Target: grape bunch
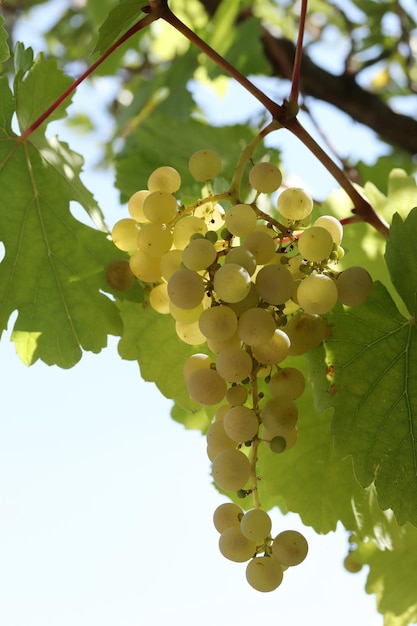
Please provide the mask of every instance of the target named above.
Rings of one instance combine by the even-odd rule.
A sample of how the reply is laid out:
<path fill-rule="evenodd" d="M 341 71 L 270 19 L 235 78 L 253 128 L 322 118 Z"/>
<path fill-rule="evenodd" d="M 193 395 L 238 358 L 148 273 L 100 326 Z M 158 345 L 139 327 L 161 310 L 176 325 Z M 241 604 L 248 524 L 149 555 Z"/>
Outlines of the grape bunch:
<path fill-rule="evenodd" d="M 148 189 L 136 191 L 127 203 L 130 217 L 119 220 L 112 229 L 112 241 L 121 250 L 129 253 L 129 258 L 114 262 L 107 269 L 108 282 L 116 289 L 128 289 L 137 278 L 149 286 L 149 303 L 158 313 L 172 315 L 179 340 L 196 347 L 196 352 L 184 363 L 183 374 L 188 394 L 196 402 L 216 409 L 214 419 L 207 432 L 207 453 L 212 465 L 212 477 L 218 488 L 234 497 L 251 498 L 253 508 L 245 512 L 235 501 L 220 505 L 214 515 L 214 525 L 220 534 L 219 545 L 221 554 L 232 561 L 247 562 L 246 576 L 250 585 L 260 591 L 271 591 L 281 584 L 284 569 L 302 562 L 308 551 L 306 539 L 298 531 L 286 530 L 272 538 L 270 517 L 261 507 L 258 494 L 257 452 L 260 444 L 266 446 L 272 454 L 284 453 L 297 443 L 298 400 L 307 384 L 301 371 L 284 363 L 286 358 L 303 354 L 320 344 L 327 337 L 328 329 L 324 316 L 338 303 L 355 307 L 365 301 L 372 287 L 372 280 L 365 268 L 353 267 L 338 272 L 338 262 L 343 256 L 341 223 L 332 216 L 322 215 L 310 224 L 313 202 L 310 196 L 301 188 L 285 188 L 278 193 L 276 209 L 267 213 L 260 208 L 264 195 L 280 191 L 282 174 L 274 164 L 264 161 L 253 165 L 247 175 L 252 198 L 243 202 L 239 195 L 240 180 L 233 180 L 230 188 L 220 193 L 213 193 L 213 179 L 221 173 L 222 164 L 219 155 L 211 150 L 200 150 L 191 156 L 188 167 L 192 177 L 202 185 L 202 197 L 190 206 L 183 205 L 177 197 L 181 184 L 180 172 L 169 166 L 158 167 L 148 178 Z"/>

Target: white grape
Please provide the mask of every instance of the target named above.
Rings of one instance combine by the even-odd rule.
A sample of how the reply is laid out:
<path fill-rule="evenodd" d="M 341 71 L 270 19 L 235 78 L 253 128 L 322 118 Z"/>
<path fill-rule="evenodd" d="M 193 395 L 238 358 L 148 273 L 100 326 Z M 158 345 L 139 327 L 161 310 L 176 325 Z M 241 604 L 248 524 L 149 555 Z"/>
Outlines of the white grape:
<path fill-rule="evenodd" d="M 206 439 L 209 451 L 214 454 L 214 459 L 217 454 L 226 449 L 236 449 L 236 441 L 232 440 L 227 434 L 224 429 L 223 420 L 219 420 L 212 423 L 209 428 L 206 434 Z"/>
<path fill-rule="evenodd" d="M 289 355 L 293 356 L 303 354 L 316 347 L 324 340 L 327 334 L 327 325 L 325 320 L 318 315 L 311 315 L 307 313 L 301 312 L 291 317 L 288 323 L 283 329 L 290 339 Z"/>
<path fill-rule="evenodd" d="M 272 436 L 283 435 L 293 429 L 297 423 L 298 415 L 298 409 L 295 403 L 291 399 L 274 397 L 267 401 L 262 410 L 262 423 Z"/>
<path fill-rule="evenodd" d="M 283 304 L 290 299 L 294 288 L 294 280 L 292 274 L 284 265 L 266 265 L 260 269 L 256 276 L 255 284 L 261 298 L 270 304 Z"/>
<path fill-rule="evenodd" d="M 250 476 L 250 464 L 249 460 L 245 454 L 239 450 L 235 449 L 226 449 L 217 454 L 212 464 L 212 471 L 213 479 L 220 488 L 226 491 L 236 491 L 244 487 Z"/>
<path fill-rule="evenodd" d="M 148 179 L 148 188 L 151 192 L 158 191 L 166 192 L 173 195 L 180 187 L 181 183 L 181 177 L 179 173 L 175 168 L 168 166 L 161 166 L 152 172 Z"/>
<path fill-rule="evenodd" d="M 143 213 L 149 222 L 163 223 L 165 224 L 173 220 L 177 213 L 177 204 L 175 198 L 169 193 L 161 191 L 156 191 L 149 194 L 145 199 L 143 205 Z"/>
<path fill-rule="evenodd" d="M 256 543 L 247 539 L 241 532 L 240 527 L 231 527 L 222 532 L 219 539 L 219 550 L 224 557 L 235 562 L 244 562 L 249 560 L 256 553 Z"/>
<path fill-rule="evenodd" d="M 152 288 L 149 294 L 149 302 L 152 308 L 157 312 L 161 314 L 169 314 L 170 312 L 169 304 L 170 300 L 167 291 L 167 287 L 166 283 L 161 283 Z"/>
<path fill-rule="evenodd" d="M 254 356 L 258 362 L 264 365 L 274 365 L 280 363 L 289 355 L 290 347 L 290 340 L 287 334 L 282 329 L 276 329 L 271 337 L 264 343 L 254 346 L 252 351 Z"/>
<path fill-rule="evenodd" d="M 175 326 L 175 330 L 179 338 L 185 343 L 192 346 L 197 346 L 205 343 L 205 337 L 201 332 L 199 328 L 198 322 L 186 323 L 180 321 L 176 321 Z"/>
<path fill-rule="evenodd" d="M 214 263 L 217 253 L 215 247 L 212 242 L 204 238 L 199 238 L 191 241 L 184 249 L 182 259 L 183 264 L 189 269 L 197 271 L 204 270 Z"/>
<path fill-rule="evenodd" d="M 216 508 L 213 514 L 213 523 L 216 529 L 220 534 L 229 528 L 235 527 L 239 528 L 240 524 L 240 519 L 243 514 L 242 508 L 236 504 L 232 502 L 225 502 Z"/>
<path fill-rule="evenodd" d="M 220 306 L 209 307 L 203 311 L 199 319 L 199 323 L 200 329 L 203 334 L 207 338 L 219 341 L 224 341 L 229 339 L 235 335 L 238 323 L 236 315 L 232 309 L 226 305 L 218 305 Z"/>
<path fill-rule="evenodd" d="M 322 274 L 311 274 L 301 281 L 297 290 L 297 300 L 299 304 L 307 313 L 315 315 L 321 315 L 330 311 L 335 305 L 338 299 L 338 290 L 335 281 L 331 278 Z"/>
<path fill-rule="evenodd" d="M 272 544 L 272 555 L 281 565 L 288 566 L 294 566 L 299 564 L 306 558 L 308 551 L 308 544 L 304 536 L 297 531 L 292 530 L 288 530 L 280 533 L 274 540 Z"/>
<path fill-rule="evenodd" d="M 275 254 L 276 246 L 274 239 L 268 234 L 260 230 L 255 230 L 248 235 L 243 242 L 243 246 L 249 250 L 254 256 L 258 265 L 264 265 L 270 262 L 274 255 Z"/>
<path fill-rule="evenodd" d="M 114 225 L 111 232 L 112 240 L 115 246 L 122 251 L 130 252 L 137 249 L 137 239 L 139 230 L 137 222 L 133 219 L 129 218 L 124 218 L 117 221 Z"/>
<path fill-rule="evenodd" d="M 204 405 L 213 405 L 217 404 L 223 400 L 225 396 L 227 387 L 225 382 L 214 369 L 200 368 L 193 372 L 188 378 L 186 382 L 187 386 L 187 391 L 192 399 Z"/>
<path fill-rule="evenodd" d="M 211 150 L 199 150 L 192 155 L 189 160 L 189 170 L 194 179 L 198 181 L 206 181 L 215 178 L 221 170 L 222 165 L 221 160 L 218 154 Z"/>
<path fill-rule="evenodd" d="M 218 354 L 216 364 L 216 370 L 225 381 L 233 383 L 234 382 L 240 382 L 250 376 L 253 366 L 251 356 L 246 351 L 239 347 L 229 347 L 231 348 L 226 348 Z"/>
<path fill-rule="evenodd" d="M 201 315 L 204 310 L 203 302 L 191 309 L 186 309 L 176 306 L 170 299 L 169 304 L 169 308 L 171 316 L 177 321 L 181 322 L 185 324 L 190 324 L 198 321 Z"/>
<path fill-rule="evenodd" d="M 273 558 L 266 556 L 258 556 L 251 559 L 246 568 L 246 578 L 249 584 L 256 590 L 262 592 L 269 592 L 275 590 L 281 583 L 283 579 L 283 570 L 280 564 Z"/>
<path fill-rule="evenodd" d="M 338 299 L 343 304 L 349 306 L 358 306 L 364 303 L 368 297 L 373 287 L 373 282 L 371 277 L 367 270 L 359 266 L 352 266 L 341 272 L 336 281 L 336 285 L 338 293 Z"/>
<path fill-rule="evenodd" d="M 287 188 L 278 197 L 277 207 L 280 214 L 292 221 L 299 221 L 305 219 L 311 214 L 313 206 L 313 202 L 311 198 L 304 190 L 297 188 Z"/>
<path fill-rule="evenodd" d="M 239 443 L 251 441 L 258 431 L 259 423 L 258 419 L 254 411 L 244 406 L 235 406 L 228 411 L 224 417 L 223 422 L 225 432 L 235 442 Z"/>
<path fill-rule="evenodd" d="M 193 372 L 199 369 L 205 368 L 208 369 L 213 364 L 213 360 L 206 354 L 202 353 L 195 353 L 188 358 L 185 362 L 183 368 L 183 375 L 185 382 Z"/>
<path fill-rule="evenodd" d="M 249 182 L 254 189 L 262 193 L 271 193 L 275 191 L 280 187 L 282 180 L 282 175 L 278 167 L 271 163 L 265 162 L 260 162 L 253 167 L 249 172 Z"/>
<path fill-rule="evenodd" d="M 238 333 L 243 342 L 250 346 L 258 346 L 265 343 L 273 336 L 275 329 L 275 322 L 270 312 L 265 309 L 257 308 L 250 308 L 242 313 L 238 322 Z"/>
<path fill-rule="evenodd" d="M 225 302 L 230 303 L 238 302 L 244 299 L 249 292 L 251 284 L 250 276 L 244 268 L 234 263 L 229 263 L 220 267 L 215 274 L 213 284 L 214 290 L 219 298 Z"/>
<path fill-rule="evenodd" d="M 342 240 L 343 234 L 343 227 L 340 221 L 333 216 L 323 215 L 316 219 L 313 226 L 317 226 L 322 227 L 329 231 L 335 244 L 340 245 Z"/>
<path fill-rule="evenodd" d="M 146 223 L 149 221 L 144 214 L 143 210 L 143 206 L 144 202 L 147 197 L 151 192 L 148 190 L 139 190 L 130 197 L 128 201 L 128 211 L 132 218 L 137 222 L 142 223 Z"/>
<path fill-rule="evenodd" d="M 161 276 L 161 263 L 159 258 L 149 256 L 140 250 L 135 250 L 129 260 L 129 265 L 132 272 L 135 276 L 144 282 L 148 282 L 151 283 L 160 280 Z"/>
<path fill-rule="evenodd" d="M 173 231 L 173 243 L 175 248 L 183 250 L 190 241 L 192 235 L 199 233 L 204 236 L 207 231 L 207 226 L 204 220 L 193 215 L 189 216 L 183 217 L 176 222 Z"/>
<path fill-rule="evenodd" d="M 170 298 L 175 305 L 184 309 L 193 309 L 201 303 L 205 292 L 205 284 L 201 276 L 195 271 L 187 269 L 180 269 L 173 273 L 168 282 L 168 293 Z"/>
<path fill-rule="evenodd" d="M 255 256 L 246 248 L 242 246 L 237 246 L 237 247 L 230 249 L 227 254 L 225 259 L 225 263 L 234 263 L 239 265 L 245 268 L 249 275 L 252 276 L 256 270 L 257 264 Z"/>
<path fill-rule="evenodd" d="M 301 371 L 292 367 L 285 367 L 274 374 L 271 378 L 269 384 L 269 389 L 272 395 L 276 397 L 287 397 L 292 399 L 296 399 L 303 394 L 305 387 L 305 377 Z"/>
<path fill-rule="evenodd" d="M 182 250 L 171 249 L 161 256 L 161 274 L 164 279 L 168 281 L 172 274 L 176 271 L 181 268 L 182 262 Z"/>
<path fill-rule="evenodd" d="M 255 229 L 257 221 L 257 216 L 253 208 L 248 204 L 239 204 L 232 206 L 225 216 L 225 224 L 228 231 L 234 235 L 241 237 L 244 237 L 250 234 Z"/>
<path fill-rule="evenodd" d="M 137 247 L 149 256 L 154 257 L 160 257 L 171 249 L 173 240 L 173 236 L 171 231 L 163 225 L 159 223 L 150 223 L 148 224 L 144 224 L 140 229 L 137 235 Z"/>
<path fill-rule="evenodd" d="M 313 226 L 302 232 L 298 239 L 297 243 L 299 252 L 302 257 L 309 261 L 318 262 L 326 260 L 330 255 L 333 249 L 333 241 L 332 236 L 328 230 L 319 226 Z"/>
<path fill-rule="evenodd" d="M 243 535 L 247 538 L 259 543 L 264 542 L 269 536 L 271 531 L 272 525 L 271 519 L 267 512 L 259 508 L 255 508 L 246 512 L 241 519 L 240 526 Z"/>
<path fill-rule="evenodd" d="M 243 405 L 246 401 L 248 397 L 248 391 L 245 386 L 241 385 L 234 385 L 227 390 L 225 398 L 229 405 L 234 406 Z"/>

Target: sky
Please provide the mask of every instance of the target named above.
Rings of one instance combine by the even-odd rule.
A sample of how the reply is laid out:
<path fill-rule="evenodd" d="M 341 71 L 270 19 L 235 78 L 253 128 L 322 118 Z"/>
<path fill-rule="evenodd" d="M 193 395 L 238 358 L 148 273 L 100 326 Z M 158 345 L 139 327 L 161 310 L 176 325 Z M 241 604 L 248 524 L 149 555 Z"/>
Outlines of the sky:
<path fill-rule="evenodd" d="M 366 571 L 353 575 L 344 571 L 342 563 L 348 545 L 344 530 L 321 537 L 302 525 L 296 515 L 282 516 L 276 508 L 272 513 L 274 532 L 290 528 L 301 530 L 309 541 L 310 551 L 305 563 L 285 573 L 283 585 L 272 594 L 260 594 L 246 585 L 244 565 L 226 561 L 217 550 L 218 535 L 212 524 L 212 512 L 225 498 L 217 493 L 211 482 L 205 441 L 199 432 L 187 431 L 170 418 L 171 402 L 163 397 L 153 385 L 142 381 L 137 363 L 120 360 L 117 354 L 117 340 L 111 337 L 108 348 L 98 355 L 85 354 L 80 363 L 69 371 L 37 363 L 28 369 L 17 357 L 8 332 L 3 337 L 0 346 L 2 408 L 0 414 L 0 623 L 4 626 L 163 626 L 166 622 L 205 626 L 238 622 L 240 626 L 252 626 L 254 619 L 270 623 L 303 626 L 317 619 L 321 626 L 350 626 L 352 622 L 376 626 L 382 626 L 382 617 L 375 612 L 375 598 L 364 593 Z M 85 182 L 95 194 L 110 224 L 127 211 L 120 205 L 111 174 L 94 171 L 95 152 L 91 141 L 69 134 L 67 129 L 60 127 L 60 136 L 86 157 Z M 306 161 L 302 149 L 291 142 L 286 145 L 286 166 L 312 186 L 320 182 L 320 193 L 326 193 L 334 184 L 310 156 Z M 106 132 L 106 115 L 96 111 L 97 102 L 110 95 L 113 86 L 100 80 L 94 86 L 82 89 L 75 99 L 74 111 L 89 102 L 96 113 L 97 134 Z M 23 41 L 37 45 L 35 25 L 42 15 L 37 12 L 21 33 Z M 232 104 L 237 95 L 233 88 L 225 101 L 212 106 L 212 117 L 217 121 L 221 111 L 235 110 Z M 345 119 L 341 138 L 361 130 Z"/>

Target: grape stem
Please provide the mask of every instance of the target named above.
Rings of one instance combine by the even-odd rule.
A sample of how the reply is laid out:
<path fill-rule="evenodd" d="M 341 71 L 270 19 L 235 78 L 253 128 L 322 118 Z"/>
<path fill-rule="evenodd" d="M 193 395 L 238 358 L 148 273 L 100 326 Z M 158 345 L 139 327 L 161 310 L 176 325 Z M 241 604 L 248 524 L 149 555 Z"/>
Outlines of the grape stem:
<path fill-rule="evenodd" d="M 262 508 L 259 499 L 257 469 L 257 459 L 258 461 L 257 453 L 260 440 L 258 436 L 251 442 L 250 457 L 250 471 L 251 489 L 253 497 L 253 504 L 254 508 Z M 258 365 L 256 361 L 254 361 L 253 356 L 250 349 L 248 347 L 247 349 L 254 362 L 254 365 L 250 377 L 250 381 L 252 393 L 252 408 L 258 418 L 259 424 L 261 426 L 261 421 L 259 417 L 259 400 L 257 379 Z"/>
<path fill-rule="evenodd" d="M 297 41 L 293 69 L 292 73 L 291 90 L 288 105 L 289 110 L 294 112 L 295 116 L 298 112 L 299 106 L 298 102 L 299 98 L 299 94 L 300 74 L 303 45 L 304 34 L 307 11 L 308 0 L 302 0 Z"/>

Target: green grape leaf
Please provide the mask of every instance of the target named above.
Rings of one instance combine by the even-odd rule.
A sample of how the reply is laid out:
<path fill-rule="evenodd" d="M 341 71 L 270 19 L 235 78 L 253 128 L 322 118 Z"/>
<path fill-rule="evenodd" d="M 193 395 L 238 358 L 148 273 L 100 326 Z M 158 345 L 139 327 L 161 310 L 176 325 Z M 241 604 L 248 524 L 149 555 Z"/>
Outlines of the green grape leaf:
<path fill-rule="evenodd" d="M 187 203 L 195 202 L 201 195 L 201 184 L 194 180 L 188 170 L 188 160 L 195 151 L 207 148 L 216 151 L 222 157 L 223 167 L 220 177 L 216 182 L 219 187 L 223 184 L 223 189 L 227 189 L 233 176 L 241 150 L 253 139 L 255 132 L 246 126 L 240 125 L 220 127 L 213 127 L 193 119 L 185 121 L 177 120 L 174 125 L 167 116 L 155 115 L 145 120 L 131 135 L 116 164 L 116 185 L 121 191 L 122 200 L 125 201 L 136 191 L 147 187 L 147 180 L 152 171 L 162 165 L 169 165 L 176 168 L 181 173 L 182 181 L 180 192 L 182 202 Z M 250 190 L 248 185 L 242 187 L 243 195 Z M 277 161 L 277 151 L 273 155 Z M 160 161 L 163 154 L 163 162 Z"/>
<path fill-rule="evenodd" d="M 201 410 L 201 405 L 193 401 L 189 398 L 183 378 L 183 367 L 187 358 L 197 352 L 206 352 L 206 348 L 202 346 L 196 347 L 186 344 L 180 340 L 175 330 L 175 322 L 170 315 L 163 315 L 154 311 L 147 301 L 140 304 L 125 301 L 119 304 L 121 314 L 124 324 L 124 332 L 119 342 L 118 349 L 120 356 L 127 360 L 137 360 L 139 364 L 142 378 L 146 381 L 155 383 L 161 392 L 168 398 L 172 399 L 186 411 L 195 413 Z"/>
<path fill-rule="evenodd" d="M 71 367 L 82 357 L 82 350 L 98 352 L 107 345 L 107 334 L 120 335 L 123 329 L 116 304 L 101 292 L 108 290 L 104 268 L 110 260 L 120 256 L 105 234 L 79 222 L 70 214 L 70 202 L 77 201 L 100 218 L 100 213 L 94 199 L 78 179 L 83 159 L 55 138 L 48 141 L 38 131 L 25 140 L 12 132 L 12 117 L 14 113 L 14 99 L 5 77 L 0 80 L 0 236 L 5 252 L 0 265 L 0 332 L 7 328 L 9 318 L 15 310 L 17 315 L 12 334 L 18 354 L 28 366 L 40 358 L 47 364 Z M 61 73 L 50 64 L 34 64 L 30 80 L 33 86 L 37 75 L 42 86 L 48 90 L 48 85 L 44 80 L 46 72 L 53 95 L 55 82 L 61 85 Z M 28 104 L 20 103 L 21 122 L 32 123 L 34 111 L 39 111 L 34 94 Z M 45 94 L 40 92 L 39 97 L 45 103 Z M 27 89 L 19 85 L 20 95 Z"/>
<path fill-rule="evenodd" d="M 398 214 L 394 215 L 389 238 L 387 242 L 385 257 L 392 281 L 398 293 L 406 305 L 410 316 L 416 316 L 417 312 L 417 254 L 415 242 L 415 234 L 417 231 L 417 208 L 414 208 L 404 222 Z"/>
<path fill-rule="evenodd" d="M 376 282 L 373 292 L 366 303 L 360 307 L 345 310 L 340 306 L 327 316 L 333 334 L 325 343 L 327 375 L 327 393 L 323 391 L 322 382 L 317 398 L 321 398 L 321 408 L 327 405 L 334 406 L 333 431 L 336 451 L 340 456 L 353 455 L 355 473 L 362 486 L 369 486 L 374 480 L 381 509 L 392 508 L 400 525 L 407 520 L 417 525 L 417 464 L 415 431 L 417 426 L 417 342 L 415 322 L 404 318 L 398 311 L 386 289 Z M 317 363 L 317 378 L 324 377 L 322 360 Z"/>
<path fill-rule="evenodd" d="M 8 34 L 3 26 L 4 22 L 4 17 L 0 15 L 0 64 L 6 61 L 10 56 L 10 52 L 8 44 L 7 45 Z"/>
<path fill-rule="evenodd" d="M 101 54 L 106 52 L 109 48 L 145 15 L 141 10 L 140 5 L 136 2 L 127 1 L 129 2 L 123 2 L 112 9 L 99 29 L 98 40 L 94 49 L 93 53 Z"/>

